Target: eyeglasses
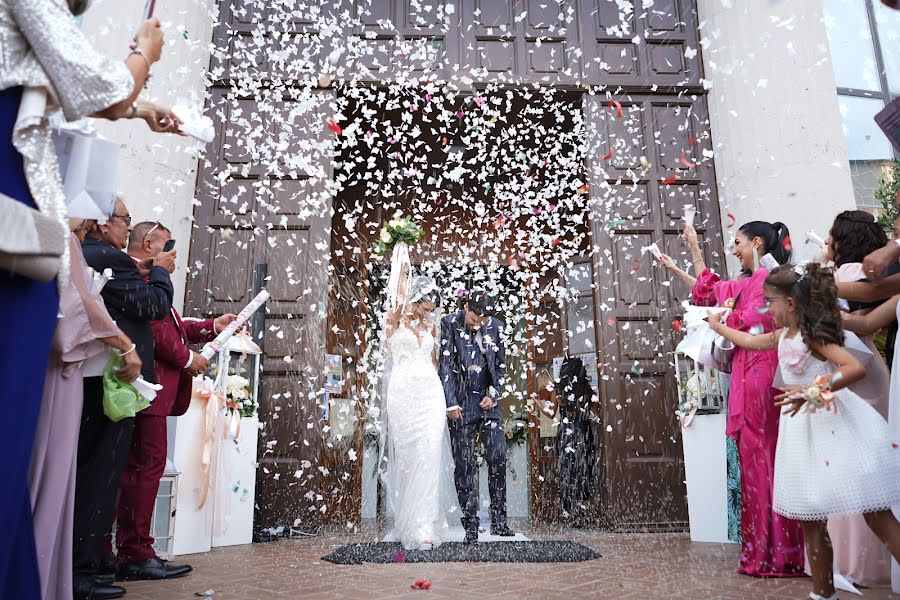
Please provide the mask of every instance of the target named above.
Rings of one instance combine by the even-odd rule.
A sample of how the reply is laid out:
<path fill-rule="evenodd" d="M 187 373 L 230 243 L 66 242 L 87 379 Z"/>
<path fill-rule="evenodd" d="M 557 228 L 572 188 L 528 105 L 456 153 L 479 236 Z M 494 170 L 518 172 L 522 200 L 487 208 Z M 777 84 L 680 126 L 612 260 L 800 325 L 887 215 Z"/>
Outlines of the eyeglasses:
<path fill-rule="evenodd" d="M 113 214 L 110 218 L 110 219 L 117 218 L 121 219 L 127 226 L 130 226 L 132 221 L 132 217 L 129 215 L 125 215 Z"/>
<path fill-rule="evenodd" d="M 155 230 L 161 226 L 161 225 L 158 221 L 145 235 L 143 239 L 145 239 L 151 235 Z"/>

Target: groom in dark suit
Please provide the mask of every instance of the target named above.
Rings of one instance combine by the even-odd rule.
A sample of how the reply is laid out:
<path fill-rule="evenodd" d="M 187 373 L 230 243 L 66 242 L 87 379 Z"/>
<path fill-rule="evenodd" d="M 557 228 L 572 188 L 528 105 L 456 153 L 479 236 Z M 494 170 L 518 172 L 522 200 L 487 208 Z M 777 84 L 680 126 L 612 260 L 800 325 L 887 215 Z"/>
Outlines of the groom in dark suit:
<path fill-rule="evenodd" d="M 440 374 L 446 400 L 455 470 L 455 484 L 461 509 L 466 543 L 476 543 L 478 539 L 479 520 L 477 515 L 478 501 L 475 490 L 477 470 L 474 447 L 476 432 L 480 431 L 488 467 L 488 479 L 491 504 L 491 535 L 514 536 L 507 524 L 506 487 L 506 452 L 503 422 L 499 406 L 505 375 L 505 350 L 501 334 L 503 324 L 493 316 L 494 302 L 483 290 L 472 290 L 463 309 L 443 318 L 441 323 Z"/>

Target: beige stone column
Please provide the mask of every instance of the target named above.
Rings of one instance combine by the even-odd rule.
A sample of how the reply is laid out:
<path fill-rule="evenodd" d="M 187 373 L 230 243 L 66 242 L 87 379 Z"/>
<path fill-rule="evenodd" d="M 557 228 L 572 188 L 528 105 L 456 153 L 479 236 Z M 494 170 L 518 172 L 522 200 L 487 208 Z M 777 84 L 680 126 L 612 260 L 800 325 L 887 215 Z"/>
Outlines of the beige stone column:
<path fill-rule="evenodd" d="M 782 221 L 791 231 L 796 260 L 811 258 L 815 247 L 804 244 L 806 230 L 815 229 L 824 238 L 837 212 L 856 208 L 854 198 L 834 79 L 820 0 L 770 0 L 750 2 L 735 0 L 697 0 L 704 71 L 708 86 L 715 165 L 725 232 L 733 214 L 736 227 L 749 220 Z M 730 258 L 729 270 L 733 272 L 737 262 Z"/>
<path fill-rule="evenodd" d="M 175 290 L 174 307 L 183 308 L 189 246 L 192 229 L 193 201 L 196 183 L 197 161 L 194 143 L 190 138 L 152 133 L 143 121 L 122 121 L 112 122 L 96 120 L 97 128 L 104 136 L 121 144 L 118 176 L 120 189 L 129 207 L 134 223 L 146 220 L 158 220 L 171 229 L 178 253 L 177 269 L 172 277 Z M 209 63 L 209 51 L 215 7 L 213 0 L 187 0 L 180 2 L 158 2 L 156 15 L 162 21 L 166 40 L 161 60 L 153 66 L 151 81 L 141 97 L 170 106 L 180 98 L 196 101 L 202 108 L 205 91 L 203 76 Z M 129 52 L 129 45 L 142 19 L 144 2 L 122 2 L 118 0 L 95 0 L 84 16 L 82 26 L 96 47 L 112 58 L 124 60 Z"/>

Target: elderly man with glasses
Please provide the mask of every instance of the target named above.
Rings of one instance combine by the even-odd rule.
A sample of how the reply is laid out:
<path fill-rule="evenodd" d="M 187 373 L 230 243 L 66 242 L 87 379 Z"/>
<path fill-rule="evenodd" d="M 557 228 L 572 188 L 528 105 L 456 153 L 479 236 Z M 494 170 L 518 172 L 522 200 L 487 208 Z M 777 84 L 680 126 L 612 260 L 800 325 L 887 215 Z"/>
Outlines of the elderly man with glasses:
<path fill-rule="evenodd" d="M 111 530 L 117 493 L 131 442 L 135 419 L 127 418 L 114 423 L 104 415 L 103 405 L 102 364 L 97 371 L 91 371 L 86 364 L 84 382 L 84 404 L 79 437 L 75 499 L 73 566 L 76 589 L 88 589 L 101 578 L 99 571 L 105 548 L 105 534 Z M 157 379 L 154 368 L 154 346 L 151 322 L 166 317 L 172 308 L 173 289 L 169 274 L 174 271 L 174 252 L 158 254 L 145 265 L 148 270 L 146 279 L 138 270 L 138 265 L 124 252 L 131 229 L 131 217 L 125 204 L 119 199 L 106 223 L 98 225 L 85 239 L 82 249 L 87 264 L 99 273 L 110 268 L 113 276 L 100 292 L 106 307 L 120 329 L 131 339 L 142 362 L 141 375 L 147 381 L 156 383 Z"/>

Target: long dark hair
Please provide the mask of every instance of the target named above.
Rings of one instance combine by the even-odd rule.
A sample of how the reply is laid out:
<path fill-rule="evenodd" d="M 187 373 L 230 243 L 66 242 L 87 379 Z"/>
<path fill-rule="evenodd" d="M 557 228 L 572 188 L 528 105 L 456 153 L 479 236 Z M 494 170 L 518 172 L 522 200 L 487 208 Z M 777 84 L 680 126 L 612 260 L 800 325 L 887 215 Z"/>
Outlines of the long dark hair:
<path fill-rule="evenodd" d="M 558 391 L 559 399 L 560 403 L 573 400 L 578 403 L 584 397 L 590 395 L 590 384 L 585 368 L 581 359 L 576 356 L 568 356 L 564 359 L 560 369 Z"/>
<path fill-rule="evenodd" d="M 803 275 L 796 272 L 792 265 L 783 265 L 773 270 L 766 278 L 765 285 L 787 297 L 794 299 L 798 318 L 798 325 L 804 341 L 807 345 L 815 344 L 819 345 L 832 344 L 843 346 L 843 332 L 836 285 L 832 270 L 810 262 L 806 267 Z"/>
<path fill-rule="evenodd" d="M 763 243 L 764 254 L 771 254 L 780 265 L 786 264 L 790 261 L 792 252 L 789 233 L 787 226 L 780 222 L 771 223 L 762 221 L 751 221 L 741 226 L 738 230 L 751 240 L 759 236 Z"/>
<path fill-rule="evenodd" d="M 865 256 L 887 244 L 887 237 L 886 233 L 871 214 L 860 210 L 842 211 L 834 220 L 830 233 L 832 238 L 832 250 L 835 264 L 838 268 L 844 264 L 862 262 Z"/>

